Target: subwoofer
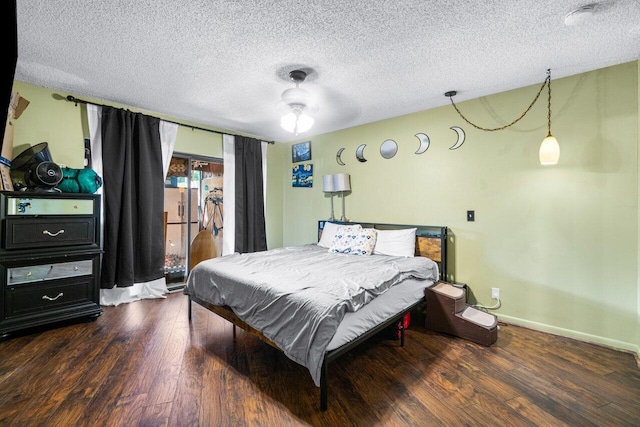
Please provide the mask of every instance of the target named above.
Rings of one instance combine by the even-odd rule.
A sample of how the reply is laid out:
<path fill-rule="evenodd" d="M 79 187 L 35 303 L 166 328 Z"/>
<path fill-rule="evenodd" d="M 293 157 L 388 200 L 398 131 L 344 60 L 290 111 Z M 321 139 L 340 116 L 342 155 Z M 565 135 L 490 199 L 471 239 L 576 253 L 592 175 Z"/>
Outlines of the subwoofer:
<path fill-rule="evenodd" d="M 18 155 L 11 163 L 11 170 L 18 174 L 22 174 L 23 181 L 28 190 L 52 191 L 62 180 L 63 174 L 61 167 L 52 161 L 47 142 L 43 142 L 29 148 Z"/>

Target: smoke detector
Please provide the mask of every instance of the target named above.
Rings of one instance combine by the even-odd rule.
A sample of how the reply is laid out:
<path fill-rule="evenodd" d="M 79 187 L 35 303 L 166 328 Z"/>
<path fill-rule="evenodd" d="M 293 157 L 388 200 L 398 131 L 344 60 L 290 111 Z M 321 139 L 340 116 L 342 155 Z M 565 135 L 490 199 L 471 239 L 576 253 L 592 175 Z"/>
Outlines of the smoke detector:
<path fill-rule="evenodd" d="M 582 24 L 592 18 L 596 12 L 597 4 L 588 4 L 580 7 L 568 13 L 565 17 L 564 21 L 565 25 L 570 26 L 578 25 Z"/>

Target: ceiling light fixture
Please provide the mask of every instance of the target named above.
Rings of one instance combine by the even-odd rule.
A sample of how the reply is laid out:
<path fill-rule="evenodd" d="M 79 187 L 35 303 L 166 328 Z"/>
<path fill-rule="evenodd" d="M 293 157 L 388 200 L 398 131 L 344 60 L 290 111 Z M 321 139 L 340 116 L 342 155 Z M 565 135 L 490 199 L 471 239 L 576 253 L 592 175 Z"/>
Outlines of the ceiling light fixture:
<path fill-rule="evenodd" d="M 294 70 L 289 73 L 290 78 L 296 85 L 296 87 L 287 89 L 281 94 L 281 101 L 277 104 L 281 108 L 285 108 L 290 111 L 281 118 L 281 127 L 290 132 L 296 135 L 307 131 L 314 125 L 314 119 L 307 113 L 313 113 L 317 111 L 318 107 L 313 100 L 310 92 L 299 87 L 300 83 L 304 82 L 307 76 L 306 72 L 302 70 Z"/>
<path fill-rule="evenodd" d="M 532 102 L 522 114 L 510 123 L 499 127 L 491 128 L 482 127 L 473 123 L 463 115 L 454 102 L 453 97 L 458 93 L 455 91 L 449 91 L 444 94 L 449 97 L 452 105 L 461 118 L 474 127 L 480 130 L 487 131 L 496 131 L 503 130 L 517 123 L 529 112 L 540 96 L 545 86 L 548 86 L 547 126 L 548 134 L 541 144 L 539 152 L 539 158 L 541 165 L 554 165 L 558 163 L 559 157 L 559 146 L 556 138 L 551 135 L 551 70 L 548 69 L 546 78 Z"/>

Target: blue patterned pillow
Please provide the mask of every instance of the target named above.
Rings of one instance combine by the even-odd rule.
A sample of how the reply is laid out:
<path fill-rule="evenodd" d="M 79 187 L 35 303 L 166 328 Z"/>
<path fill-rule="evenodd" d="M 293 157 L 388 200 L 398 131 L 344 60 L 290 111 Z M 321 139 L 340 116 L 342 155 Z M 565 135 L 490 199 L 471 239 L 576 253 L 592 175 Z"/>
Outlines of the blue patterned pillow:
<path fill-rule="evenodd" d="M 375 246 L 377 234 L 377 230 L 369 228 L 355 229 L 352 227 L 338 227 L 331 245 L 328 252 L 335 253 L 340 253 L 356 255 L 371 255 Z"/>

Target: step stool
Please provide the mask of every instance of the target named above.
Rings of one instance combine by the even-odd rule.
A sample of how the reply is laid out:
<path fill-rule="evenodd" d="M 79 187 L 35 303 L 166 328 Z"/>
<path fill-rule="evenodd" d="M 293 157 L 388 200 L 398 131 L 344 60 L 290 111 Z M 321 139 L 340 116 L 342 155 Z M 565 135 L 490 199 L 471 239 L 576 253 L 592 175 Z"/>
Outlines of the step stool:
<path fill-rule="evenodd" d="M 459 337 L 488 347 L 497 340 L 497 318 L 493 315 L 469 306 L 466 302 L 466 293 L 465 289 L 446 282 L 440 281 L 425 290 L 426 306 L 426 318 L 425 325 L 427 329 Z"/>

